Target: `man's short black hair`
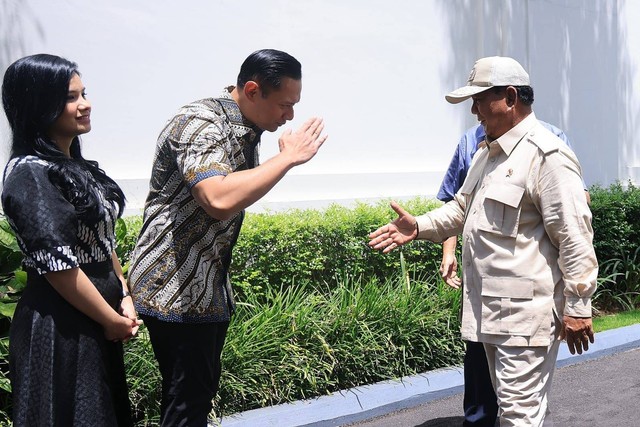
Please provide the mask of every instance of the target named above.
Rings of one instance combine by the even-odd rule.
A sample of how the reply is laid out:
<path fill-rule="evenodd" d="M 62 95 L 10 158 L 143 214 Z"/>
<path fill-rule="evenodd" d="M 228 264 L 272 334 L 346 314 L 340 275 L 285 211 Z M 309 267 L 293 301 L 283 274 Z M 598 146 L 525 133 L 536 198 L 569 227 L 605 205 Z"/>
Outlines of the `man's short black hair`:
<path fill-rule="evenodd" d="M 287 77 L 296 80 L 301 80 L 301 64 L 292 56 L 284 52 L 273 49 L 264 49 L 251 53 L 243 63 L 240 70 L 237 81 L 237 87 L 241 89 L 249 81 L 256 81 L 260 86 L 264 97 L 267 96 L 270 91 L 279 89 L 281 84 L 281 79 Z"/>
<path fill-rule="evenodd" d="M 532 86 L 512 86 L 517 90 L 518 97 L 521 103 L 527 106 L 531 106 L 534 101 L 534 92 Z M 507 89 L 508 86 L 497 86 L 493 88 L 495 94 Z"/>

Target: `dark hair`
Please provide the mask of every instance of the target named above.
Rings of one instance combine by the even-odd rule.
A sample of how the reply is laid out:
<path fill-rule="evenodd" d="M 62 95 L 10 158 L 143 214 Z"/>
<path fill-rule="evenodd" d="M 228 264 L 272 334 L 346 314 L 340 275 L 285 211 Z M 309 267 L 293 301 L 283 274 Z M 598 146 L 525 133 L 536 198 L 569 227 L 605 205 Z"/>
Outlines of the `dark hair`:
<path fill-rule="evenodd" d="M 49 177 L 53 183 L 74 206 L 79 215 L 96 218 L 104 209 L 98 190 L 90 183 L 86 171 L 90 173 L 100 186 L 104 188 L 106 199 L 119 205 L 119 217 L 124 210 L 125 196 L 119 186 L 100 169 L 98 163 L 82 157 L 79 137 L 74 137 L 70 149 L 71 158 L 67 157 L 47 135 L 48 131 L 63 111 L 66 105 L 70 81 L 74 74 L 80 75 L 77 64 L 58 56 L 46 54 L 38 54 L 19 59 L 8 67 L 5 73 L 2 86 L 2 103 L 12 131 L 11 158 L 23 155 L 34 155 L 52 163 L 49 173 Z"/>
<path fill-rule="evenodd" d="M 258 83 L 262 90 L 263 96 L 267 96 L 271 90 L 280 88 L 282 78 L 287 77 L 296 80 L 301 80 L 301 64 L 292 56 L 282 51 L 271 49 L 265 49 L 254 52 L 246 58 L 241 67 L 237 80 L 237 85 L 241 90 L 248 81 L 254 81 Z"/>
<path fill-rule="evenodd" d="M 532 86 L 511 86 L 516 89 L 520 102 L 526 106 L 531 106 L 534 101 L 534 92 Z M 493 88 L 495 94 L 507 89 L 508 86 L 497 86 Z"/>

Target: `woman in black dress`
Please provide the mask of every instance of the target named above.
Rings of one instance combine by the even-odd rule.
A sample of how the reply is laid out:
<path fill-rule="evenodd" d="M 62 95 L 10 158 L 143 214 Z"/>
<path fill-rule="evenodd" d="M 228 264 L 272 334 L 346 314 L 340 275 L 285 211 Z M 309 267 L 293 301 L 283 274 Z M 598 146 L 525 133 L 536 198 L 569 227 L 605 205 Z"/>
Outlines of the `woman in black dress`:
<path fill-rule="evenodd" d="M 101 170 L 96 162 L 84 159 L 81 154 L 79 136 L 90 131 L 90 107 L 76 64 L 57 56 L 42 54 L 22 58 L 8 67 L 3 80 L 2 101 L 12 132 L 11 158 L 5 169 L 2 206 L 24 255 L 23 264 L 28 276 L 28 282 L 14 314 L 10 332 L 10 377 L 12 385 L 14 426 L 127 426 L 132 424 L 124 368 L 122 342 L 136 334 L 139 325 L 114 248 L 115 243 L 114 226 L 124 207 L 124 195 L 118 185 Z"/>

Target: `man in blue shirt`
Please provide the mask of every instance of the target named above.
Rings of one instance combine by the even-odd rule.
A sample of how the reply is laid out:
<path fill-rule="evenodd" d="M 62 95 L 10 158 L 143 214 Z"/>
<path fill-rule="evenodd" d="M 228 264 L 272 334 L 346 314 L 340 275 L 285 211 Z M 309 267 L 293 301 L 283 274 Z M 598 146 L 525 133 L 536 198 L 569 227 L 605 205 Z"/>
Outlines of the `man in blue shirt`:
<path fill-rule="evenodd" d="M 465 385 L 463 406 L 464 410 L 464 426 L 494 426 L 496 421 L 498 408 L 496 396 L 492 384 L 484 348 L 482 342 L 467 342 L 464 363 L 464 381 Z M 450 201 L 462 185 L 466 177 L 474 156 L 480 145 L 485 139 L 485 129 L 479 124 L 467 130 L 460 140 L 437 195 L 438 199 L 444 202 Z M 443 242 L 443 255 L 440 270 L 443 278 L 447 284 L 457 289 L 461 286 L 461 280 L 457 274 L 457 261 L 455 253 L 457 242 L 457 237 L 453 236 Z M 570 143 L 563 131 L 541 120 L 540 123 L 560 138 L 570 147 Z"/>

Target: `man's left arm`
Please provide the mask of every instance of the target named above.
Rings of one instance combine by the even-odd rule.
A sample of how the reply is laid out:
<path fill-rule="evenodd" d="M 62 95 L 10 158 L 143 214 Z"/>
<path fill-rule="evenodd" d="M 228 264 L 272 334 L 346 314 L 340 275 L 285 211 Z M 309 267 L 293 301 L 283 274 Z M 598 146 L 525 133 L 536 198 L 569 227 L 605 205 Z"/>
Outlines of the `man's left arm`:
<path fill-rule="evenodd" d="M 588 350 L 588 344 L 594 342 L 594 334 L 591 321 L 592 312 L 591 305 L 591 297 L 595 291 L 598 271 L 597 261 L 593 244 L 593 231 L 591 223 L 591 214 L 586 200 L 578 162 L 573 153 L 563 150 L 547 154 L 540 167 L 537 185 L 537 192 L 539 199 L 539 208 L 543 218 L 545 229 L 552 242 L 558 249 L 559 254 L 558 263 L 563 276 L 565 303 L 561 338 L 566 338 L 570 352 L 581 354 L 583 350 Z"/>

